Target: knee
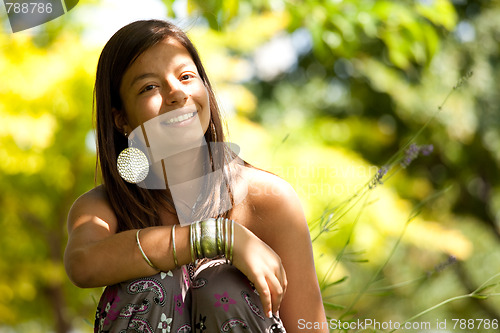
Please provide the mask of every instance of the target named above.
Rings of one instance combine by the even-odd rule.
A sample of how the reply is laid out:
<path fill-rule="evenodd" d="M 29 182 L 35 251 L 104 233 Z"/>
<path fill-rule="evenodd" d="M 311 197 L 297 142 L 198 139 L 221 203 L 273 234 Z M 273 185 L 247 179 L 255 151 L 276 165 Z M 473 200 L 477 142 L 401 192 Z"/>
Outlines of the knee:
<path fill-rule="evenodd" d="M 224 263 L 207 267 L 202 269 L 196 273 L 191 286 L 193 299 L 197 304 L 210 304 L 227 309 L 228 306 L 235 303 L 236 294 L 240 295 L 242 290 L 250 290 L 252 287 L 246 276 L 233 266 Z"/>

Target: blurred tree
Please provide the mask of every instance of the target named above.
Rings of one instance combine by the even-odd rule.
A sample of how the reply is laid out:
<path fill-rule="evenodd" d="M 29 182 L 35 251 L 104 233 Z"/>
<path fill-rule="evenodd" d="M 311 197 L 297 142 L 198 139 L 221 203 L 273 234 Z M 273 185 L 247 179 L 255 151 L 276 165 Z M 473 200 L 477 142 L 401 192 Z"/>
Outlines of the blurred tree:
<path fill-rule="evenodd" d="M 71 288 L 63 267 L 62 259 L 66 241 L 66 218 L 69 208 L 76 197 L 92 186 L 95 160 L 92 144 L 90 113 L 92 84 L 92 71 L 96 62 L 96 52 L 82 47 L 74 33 L 60 33 L 49 43 L 39 47 L 34 39 L 26 35 L 0 34 L 1 56 L 0 69 L 3 80 L 0 86 L 0 117 L 2 125 L 0 136 L 0 182 L 2 189 L 0 196 L 1 216 L 0 251 L 2 258 L 0 265 L 0 330 L 3 325 L 24 324 L 23 332 L 39 332 L 44 331 L 69 332 L 72 326 L 73 311 L 79 312 L 83 304 L 91 302 L 88 293 L 78 293 L 77 288 Z"/>

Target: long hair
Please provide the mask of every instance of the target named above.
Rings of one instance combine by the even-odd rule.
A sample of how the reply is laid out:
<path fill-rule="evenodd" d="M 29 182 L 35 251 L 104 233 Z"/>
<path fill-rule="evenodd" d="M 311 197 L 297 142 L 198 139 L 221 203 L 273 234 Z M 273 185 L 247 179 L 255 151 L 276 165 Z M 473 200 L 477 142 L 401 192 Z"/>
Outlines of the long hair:
<path fill-rule="evenodd" d="M 137 58 L 145 51 L 167 38 L 174 39 L 184 46 L 191 56 L 197 68 L 199 74 L 208 92 L 210 104 L 210 122 L 204 138 L 208 144 L 212 142 L 222 143 L 225 139 L 218 105 L 211 85 L 196 49 L 185 33 L 178 27 L 168 22 L 159 20 L 144 20 L 134 22 L 122 28 L 114 34 L 104 47 L 98 62 L 94 92 L 94 101 L 93 110 L 97 135 L 97 164 L 96 169 L 100 168 L 102 179 L 111 204 L 117 216 L 118 222 L 118 231 L 160 225 L 159 212 L 161 208 L 166 208 L 170 212 L 175 214 L 175 208 L 169 190 L 150 190 L 125 182 L 119 175 L 116 164 L 118 154 L 124 149 L 128 147 L 128 140 L 115 125 L 112 109 L 123 112 L 123 105 L 119 91 L 122 79 L 126 71 Z M 230 187 L 229 174 L 223 172 L 220 178 L 213 182 L 215 189 L 210 189 L 205 193 L 197 210 L 208 214 L 227 217 L 229 211 L 221 214 L 219 209 L 220 201 L 226 199 L 221 197 L 221 192 L 227 191 L 232 205 L 233 199 Z M 234 156 L 228 147 L 224 144 L 222 149 L 210 150 L 210 159 L 212 171 L 219 169 L 223 169 Z"/>

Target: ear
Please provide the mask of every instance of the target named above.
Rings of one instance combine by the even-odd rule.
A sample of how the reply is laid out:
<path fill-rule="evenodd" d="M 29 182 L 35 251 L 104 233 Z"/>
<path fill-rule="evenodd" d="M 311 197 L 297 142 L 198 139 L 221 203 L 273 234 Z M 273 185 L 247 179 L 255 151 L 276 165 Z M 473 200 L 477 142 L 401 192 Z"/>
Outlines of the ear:
<path fill-rule="evenodd" d="M 120 111 L 113 107 L 112 109 L 112 113 L 115 126 L 121 133 L 126 134 L 124 133 L 130 134 L 131 130 L 130 126 L 129 126 L 125 115 L 123 111 Z"/>

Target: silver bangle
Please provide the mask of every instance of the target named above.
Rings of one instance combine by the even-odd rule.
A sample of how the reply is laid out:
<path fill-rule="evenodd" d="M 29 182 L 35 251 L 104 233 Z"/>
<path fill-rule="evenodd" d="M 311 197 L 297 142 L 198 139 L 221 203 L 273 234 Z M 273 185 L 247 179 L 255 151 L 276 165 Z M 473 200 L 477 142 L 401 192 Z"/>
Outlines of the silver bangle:
<path fill-rule="evenodd" d="M 148 264 L 149 266 L 158 271 L 160 271 L 149 259 L 143 250 L 140 242 L 139 235 L 141 229 L 139 229 L 136 234 L 136 242 L 139 249 L 144 259 Z"/>
<path fill-rule="evenodd" d="M 175 229 L 176 225 L 174 224 L 172 228 L 172 232 L 171 236 L 172 240 L 173 256 L 174 262 L 176 269 L 178 266 L 178 262 L 176 253 L 175 238 Z"/>

